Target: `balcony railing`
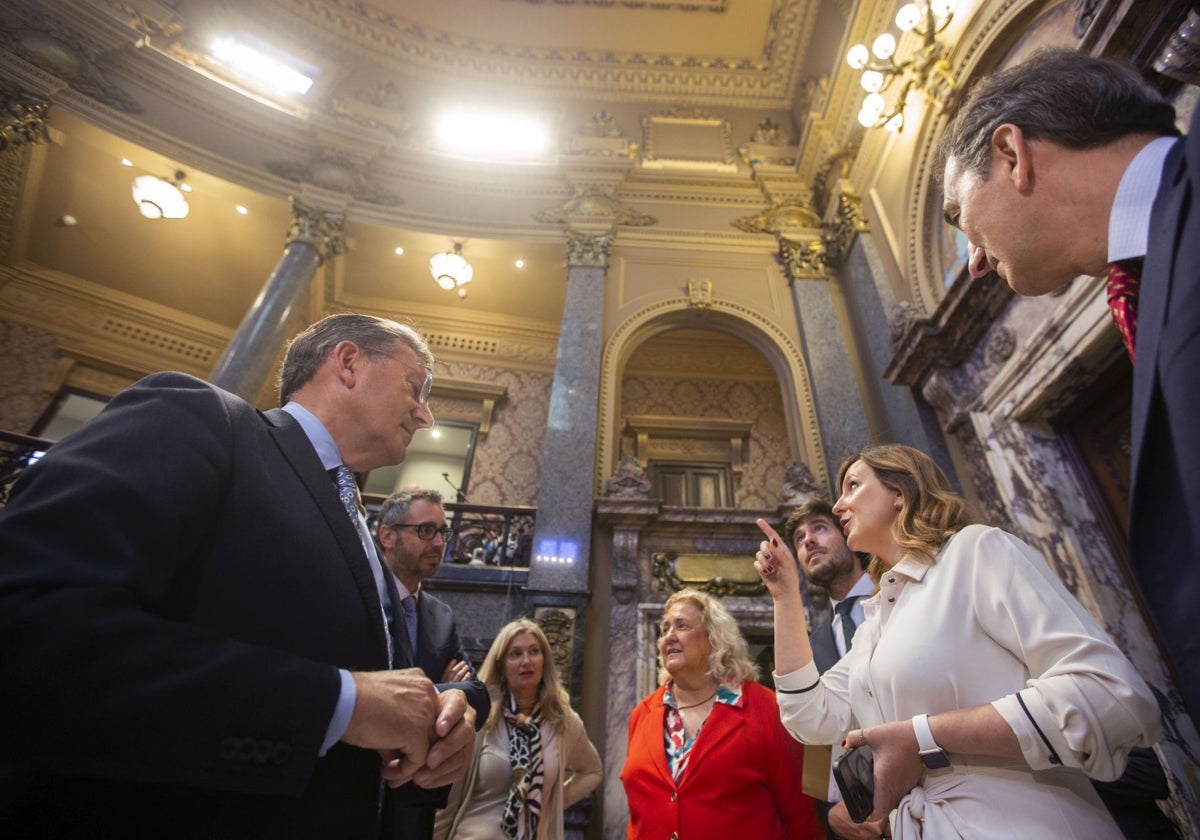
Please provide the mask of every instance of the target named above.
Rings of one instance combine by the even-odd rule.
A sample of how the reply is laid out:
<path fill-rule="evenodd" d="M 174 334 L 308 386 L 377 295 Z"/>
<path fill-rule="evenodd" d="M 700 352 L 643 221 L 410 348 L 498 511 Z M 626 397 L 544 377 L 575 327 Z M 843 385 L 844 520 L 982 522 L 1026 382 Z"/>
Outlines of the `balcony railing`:
<path fill-rule="evenodd" d="M 453 532 L 446 543 L 443 563 L 458 566 L 484 568 L 528 568 L 531 554 L 536 508 L 528 506 L 481 505 L 464 503 L 446 502 L 444 506 L 449 526 Z M 370 495 L 363 498 L 368 511 L 368 520 L 374 532 L 376 517 L 383 497 Z"/>
<path fill-rule="evenodd" d="M 0 431 L 0 506 L 6 505 L 10 488 L 21 472 L 40 457 L 53 443 L 49 440 L 6 431 Z"/>

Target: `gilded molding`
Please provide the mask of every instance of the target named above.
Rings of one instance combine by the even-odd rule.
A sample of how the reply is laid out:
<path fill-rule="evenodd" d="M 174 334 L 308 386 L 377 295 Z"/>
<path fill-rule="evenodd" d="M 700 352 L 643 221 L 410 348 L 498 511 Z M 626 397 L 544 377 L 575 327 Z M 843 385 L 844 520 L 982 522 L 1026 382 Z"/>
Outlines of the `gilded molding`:
<path fill-rule="evenodd" d="M 735 220 L 732 225 L 742 231 L 749 233 L 762 233 L 780 236 L 818 229 L 821 225 L 821 220 L 813 207 L 806 201 L 795 199 L 777 201 L 767 208 L 757 214 Z"/>
<path fill-rule="evenodd" d="M 344 253 L 345 249 L 343 234 L 344 214 L 339 212 L 322 211 L 307 207 L 298 199 L 292 196 L 291 203 L 292 217 L 285 244 L 300 242 L 311 245 L 317 252 L 320 262 L 324 263 L 333 257 Z"/>

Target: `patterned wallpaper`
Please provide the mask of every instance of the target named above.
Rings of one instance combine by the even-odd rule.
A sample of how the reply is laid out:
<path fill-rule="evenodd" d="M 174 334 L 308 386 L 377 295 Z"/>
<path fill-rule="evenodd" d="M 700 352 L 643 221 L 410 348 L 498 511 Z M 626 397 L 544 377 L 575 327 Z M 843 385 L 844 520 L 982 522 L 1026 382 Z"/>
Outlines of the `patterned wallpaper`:
<path fill-rule="evenodd" d="M 53 335 L 34 328 L 0 319 L 0 357 L 6 361 L 0 368 L 0 429 L 25 434 L 47 406 L 51 396 L 44 389 L 53 379 L 57 361 L 56 341 Z"/>
<path fill-rule="evenodd" d="M 623 416 L 656 415 L 721 418 L 753 422 L 747 461 L 740 480 L 735 480 L 735 507 L 745 509 L 772 508 L 777 507 L 785 469 L 790 460 L 790 448 L 779 385 L 775 382 L 716 379 L 627 376 L 622 379 L 620 404 Z"/>
<path fill-rule="evenodd" d="M 506 397 L 497 403 L 490 432 L 477 443 L 467 493 L 470 500 L 474 504 L 536 505 L 546 421 L 553 377 L 552 373 L 502 369 L 483 365 L 444 362 L 444 374 L 471 380 L 490 382 L 507 388 Z M 442 373 L 443 363 L 438 362 L 437 369 Z"/>

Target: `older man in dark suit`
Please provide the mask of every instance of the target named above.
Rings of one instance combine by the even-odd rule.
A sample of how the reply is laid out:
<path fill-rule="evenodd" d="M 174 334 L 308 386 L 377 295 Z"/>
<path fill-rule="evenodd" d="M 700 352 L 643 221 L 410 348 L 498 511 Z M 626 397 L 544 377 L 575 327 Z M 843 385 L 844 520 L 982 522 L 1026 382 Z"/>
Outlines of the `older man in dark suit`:
<path fill-rule="evenodd" d="M 479 679 L 461 643 L 451 607 L 423 589 L 421 583 L 436 574 L 441 565 L 449 532 L 441 494 L 433 489 L 410 489 L 393 494 L 384 500 L 378 515 L 377 536 L 385 565 L 394 577 L 396 594 L 402 607 L 396 614 L 402 665 L 419 667 L 443 691 L 456 688 L 462 690 L 476 712 L 476 722 L 486 721 L 491 708 L 487 687 Z M 436 808 L 444 807 L 449 786 L 441 789 L 441 797 L 421 807 L 404 807 L 397 811 L 395 837 L 416 839 L 432 837 Z"/>
<path fill-rule="evenodd" d="M 1153 621 L 1157 624 L 1185 704 L 1193 719 L 1200 720 L 1200 633 L 1195 632 L 1193 614 L 1200 599 L 1200 438 L 1194 428 L 1200 413 L 1200 111 L 1193 117 L 1190 135 L 1179 140 L 1174 110 L 1127 65 L 1068 51 L 1046 51 L 1017 66 L 983 79 L 974 89 L 943 138 L 945 219 L 963 230 L 971 245 L 969 269 L 975 277 L 995 271 L 1020 295 L 1042 295 L 1081 275 L 1109 275 L 1108 302 L 1134 364 L 1130 541 L 1132 567 Z"/>
<path fill-rule="evenodd" d="M 474 713 L 460 689 L 437 693 L 431 681 L 416 670 L 393 670 L 384 613 L 390 602 L 383 570 L 358 507 L 352 473 L 401 462 L 414 432 L 433 423 L 427 404 L 433 359 L 419 334 L 390 320 L 348 314 L 332 316 L 307 329 L 289 346 L 281 377 L 282 409 L 261 413 L 241 399 L 181 373 L 154 374 L 116 397 L 105 411 L 24 472 L 0 516 L 0 716 L 4 786 L 0 793 L 0 836 L 13 837 L 378 838 L 382 814 L 403 784 L 434 789 L 462 777 L 474 742 Z"/>

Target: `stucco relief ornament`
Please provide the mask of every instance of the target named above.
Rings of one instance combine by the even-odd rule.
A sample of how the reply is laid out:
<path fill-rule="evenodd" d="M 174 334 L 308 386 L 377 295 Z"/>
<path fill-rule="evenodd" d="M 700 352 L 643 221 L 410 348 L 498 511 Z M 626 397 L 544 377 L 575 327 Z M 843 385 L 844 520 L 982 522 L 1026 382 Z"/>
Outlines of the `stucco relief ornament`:
<path fill-rule="evenodd" d="M 604 496 L 612 498 L 641 499 L 648 499 L 650 494 L 651 482 L 646 476 L 637 458 L 633 456 L 625 456 L 618 462 L 615 474 L 604 483 Z"/>
<path fill-rule="evenodd" d="M 733 223 L 738 229 L 750 233 L 763 233 L 777 235 L 806 230 L 815 230 L 821 228 L 821 220 L 812 205 L 806 201 L 796 199 L 774 202 L 772 206 L 755 215 L 737 219 Z"/>
<path fill-rule="evenodd" d="M 647 226 L 656 224 L 656 218 L 626 206 L 612 194 L 611 190 L 594 186 L 579 187 L 573 196 L 557 208 L 540 211 L 532 215 L 535 220 L 541 222 L 567 224 L 583 220 L 605 220 L 613 225 L 634 226 Z"/>
<path fill-rule="evenodd" d="M 808 467 L 803 461 L 797 460 L 788 466 L 784 475 L 784 484 L 779 494 L 780 504 L 798 506 L 812 499 L 825 495 L 823 490 Z"/>

